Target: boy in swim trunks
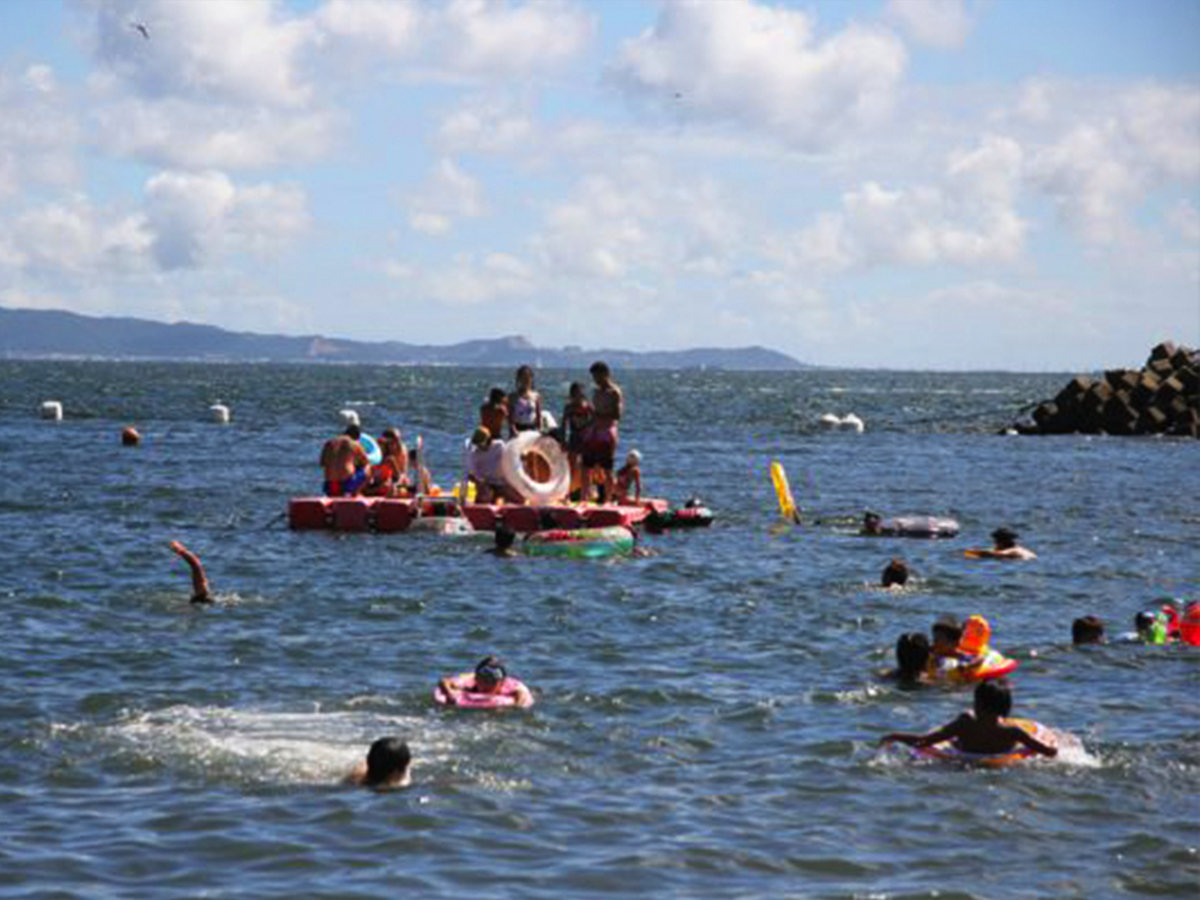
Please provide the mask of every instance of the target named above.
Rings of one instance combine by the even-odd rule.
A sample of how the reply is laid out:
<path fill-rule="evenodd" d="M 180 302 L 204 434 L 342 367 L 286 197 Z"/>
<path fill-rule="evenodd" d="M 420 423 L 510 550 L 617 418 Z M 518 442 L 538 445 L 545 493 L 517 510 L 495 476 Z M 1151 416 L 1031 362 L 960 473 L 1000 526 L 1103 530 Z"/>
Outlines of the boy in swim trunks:
<path fill-rule="evenodd" d="M 610 368 L 604 361 L 596 361 L 589 369 L 596 386 L 592 396 L 593 420 L 582 448 L 582 464 L 584 471 L 584 490 L 590 495 L 594 470 L 599 469 L 603 474 L 603 501 L 612 500 L 615 486 L 613 472 L 615 456 L 619 440 L 618 426 L 623 413 L 623 394 L 619 386 L 612 380 Z M 585 499 L 593 499 L 585 494 Z"/>
<path fill-rule="evenodd" d="M 193 588 L 193 595 L 190 602 L 195 603 L 212 603 L 213 599 L 203 566 L 198 557 L 178 541 L 171 541 L 169 547 L 188 564 L 191 573 Z"/>
<path fill-rule="evenodd" d="M 348 783 L 358 786 L 368 787 L 378 791 L 406 787 L 411 784 L 411 770 L 412 758 L 410 749 L 406 742 L 397 737 L 387 737 L 376 740 L 370 747 L 366 759 L 357 766 L 347 778 Z"/>
<path fill-rule="evenodd" d="M 987 755 L 1008 754 L 1020 744 L 1041 755 L 1054 758 L 1058 752 L 1056 747 L 1042 742 L 1018 726 L 1005 721 L 1011 712 L 1012 696 L 1008 686 L 1002 679 L 981 682 L 975 690 L 973 712 L 965 712 L 952 722 L 927 734 L 891 733 L 879 740 L 881 746 L 894 742 L 900 742 L 918 748 L 928 747 L 951 740 L 960 752 Z"/>
<path fill-rule="evenodd" d="M 323 447 L 319 462 L 324 472 L 324 493 L 329 497 L 354 496 L 359 492 L 366 479 L 369 462 L 366 452 L 358 441 L 361 431 L 357 425 L 350 425 L 343 434 L 329 440 Z"/>

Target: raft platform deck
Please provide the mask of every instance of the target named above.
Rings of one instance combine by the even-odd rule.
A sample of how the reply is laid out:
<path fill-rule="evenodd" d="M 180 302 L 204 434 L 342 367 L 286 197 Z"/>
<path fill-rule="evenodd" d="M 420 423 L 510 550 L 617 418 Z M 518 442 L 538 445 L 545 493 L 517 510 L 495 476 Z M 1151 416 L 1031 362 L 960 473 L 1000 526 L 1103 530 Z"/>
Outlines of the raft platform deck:
<path fill-rule="evenodd" d="M 347 498 L 304 497 L 290 499 L 288 506 L 288 525 L 293 530 L 331 530 L 349 532 L 373 531 L 385 533 L 406 531 L 417 516 L 416 503 L 422 503 L 422 515 L 437 515 L 436 505 L 460 505 L 454 497 L 399 498 L 351 497 Z M 639 504 L 626 506 L 581 504 L 534 505 L 465 503 L 460 506 L 464 515 L 477 531 L 493 531 L 499 522 L 517 533 L 528 533 L 549 527 L 567 529 L 596 528 L 620 525 L 631 527 L 641 522 L 653 512 L 666 512 L 668 501 L 660 499 L 643 499 Z"/>

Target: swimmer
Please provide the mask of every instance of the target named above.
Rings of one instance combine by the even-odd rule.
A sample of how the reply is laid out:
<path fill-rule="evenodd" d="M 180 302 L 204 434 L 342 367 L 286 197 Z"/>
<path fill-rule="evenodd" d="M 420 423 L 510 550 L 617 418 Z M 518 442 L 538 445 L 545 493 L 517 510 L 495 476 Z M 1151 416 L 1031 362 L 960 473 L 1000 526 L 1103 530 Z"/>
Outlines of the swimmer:
<path fill-rule="evenodd" d="M 503 558 L 510 558 L 520 556 L 519 552 L 513 546 L 517 534 L 511 529 L 501 524 L 495 530 L 495 546 L 486 551 L 492 555 Z"/>
<path fill-rule="evenodd" d="M 907 582 L 910 574 L 906 564 L 902 559 L 893 558 L 881 573 L 881 586 L 887 588 L 902 588 Z"/>
<path fill-rule="evenodd" d="M 964 551 L 968 557 L 1024 561 L 1037 559 L 1037 554 L 1017 543 L 1019 535 L 1015 532 L 1005 527 L 1000 527 L 991 534 L 994 544 L 993 548 L 971 548 Z"/>
<path fill-rule="evenodd" d="M 205 572 L 202 564 L 198 557 L 178 541 L 171 541 L 169 547 L 187 563 L 191 571 L 193 590 L 193 595 L 190 602 L 195 603 L 212 603 L 213 599 Z"/>
<path fill-rule="evenodd" d="M 1005 720 L 1011 712 L 1012 696 L 1008 685 L 1001 680 L 982 681 L 974 691 L 974 712 L 965 712 L 952 722 L 924 735 L 897 732 L 886 735 L 880 741 L 881 747 L 896 741 L 918 748 L 930 747 L 939 743 L 950 741 L 963 753 L 995 755 L 1010 753 L 1020 744 L 1038 754 L 1054 758 L 1058 752 L 1056 747 L 1044 743 L 1016 725 L 1008 724 Z"/>
<path fill-rule="evenodd" d="M 1072 624 L 1072 641 L 1074 645 L 1091 644 L 1101 644 L 1106 642 L 1104 634 L 1105 630 L 1103 621 L 1096 616 L 1088 615 L 1074 620 Z"/>
<path fill-rule="evenodd" d="M 367 787 L 380 791 L 406 787 L 411 784 L 411 769 L 412 761 L 411 752 L 406 742 L 397 737 L 385 737 L 377 740 L 370 746 L 366 759 L 357 765 L 347 778 L 348 783 L 357 786 Z"/>
<path fill-rule="evenodd" d="M 942 615 L 931 627 L 931 642 L 928 675 L 934 679 L 948 676 L 959 664 L 958 648 L 962 637 L 962 627 L 956 617 L 949 615 Z"/>
<path fill-rule="evenodd" d="M 901 635 L 897 642 L 895 650 L 897 663 L 897 668 L 888 673 L 888 677 L 895 679 L 901 686 L 912 687 L 925 683 L 927 670 L 931 651 L 928 638 L 922 633 L 907 633 Z"/>
<path fill-rule="evenodd" d="M 864 515 L 860 534 L 866 536 L 878 536 L 885 533 L 882 517 L 877 513 L 867 511 Z"/>
<path fill-rule="evenodd" d="M 465 694 L 476 694 L 506 696 L 511 697 L 513 701 L 512 705 L 519 707 L 531 707 L 534 703 L 534 697 L 528 688 L 517 679 L 509 677 L 501 660 L 494 656 L 489 655 L 477 664 L 471 682 L 455 686 L 450 678 L 442 677 L 437 685 L 449 705 L 458 706 Z"/>

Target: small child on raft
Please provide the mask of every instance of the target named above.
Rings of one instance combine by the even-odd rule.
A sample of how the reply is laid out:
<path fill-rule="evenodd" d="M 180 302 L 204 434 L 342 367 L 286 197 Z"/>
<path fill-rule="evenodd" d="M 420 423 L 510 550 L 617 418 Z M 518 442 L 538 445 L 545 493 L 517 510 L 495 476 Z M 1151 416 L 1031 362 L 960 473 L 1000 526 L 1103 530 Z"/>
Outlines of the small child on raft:
<path fill-rule="evenodd" d="M 1020 727 L 1005 721 L 1012 709 L 1012 696 L 1008 685 L 1001 679 L 983 681 L 975 688 L 973 712 L 965 712 L 952 722 L 924 735 L 897 732 L 886 735 L 880 740 L 881 747 L 896 741 L 918 748 L 924 748 L 945 742 L 953 742 L 958 750 L 965 753 L 985 755 L 1000 755 L 1012 752 L 1020 744 L 1043 756 L 1054 757 L 1059 753 L 1057 747 L 1042 742 Z"/>
<path fill-rule="evenodd" d="M 642 457 L 640 451 L 635 449 L 630 451 L 627 456 L 625 465 L 620 468 L 616 474 L 615 495 L 615 503 L 622 506 L 628 504 L 631 487 L 634 491 L 633 500 L 635 504 L 640 502 L 641 488 L 640 461 Z"/>

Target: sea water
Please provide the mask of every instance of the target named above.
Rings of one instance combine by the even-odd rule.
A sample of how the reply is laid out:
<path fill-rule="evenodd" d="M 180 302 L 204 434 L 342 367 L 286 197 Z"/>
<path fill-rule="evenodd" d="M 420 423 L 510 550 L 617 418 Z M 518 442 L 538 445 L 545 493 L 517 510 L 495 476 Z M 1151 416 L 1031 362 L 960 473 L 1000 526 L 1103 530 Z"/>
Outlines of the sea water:
<path fill-rule="evenodd" d="M 1158 598 L 1200 595 L 1200 443 L 1185 440 L 998 436 L 1026 405 L 1053 395 L 1069 375 L 945 374 L 813 370 L 792 373 L 616 372 L 627 398 L 621 449 L 641 449 L 645 492 L 681 503 L 696 493 L 717 515 L 712 529 L 643 537 L 649 557 L 599 561 L 491 557 L 485 539 L 288 531 L 287 499 L 317 492 L 319 449 L 353 407 L 371 434 L 398 425 L 410 443 L 422 434 L 434 478 L 446 487 L 461 477 L 463 441 L 490 386 L 510 384 L 510 371 L 434 368 L 0 361 L 0 687 L 0 897 L 823 898 L 1196 897 L 1200 878 L 1200 648 L 1070 645 L 1071 619 L 1095 613 L 1115 637 Z M 887 730 L 927 730 L 969 705 L 969 692 L 900 690 L 878 678 L 901 631 L 922 631 L 945 612 L 988 617 L 995 646 L 1017 660 L 1014 712 L 1070 733 L 1080 742 L 1060 759 L 991 772 L 915 763 L 875 745 Z M 539 698 L 531 711 L 484 714 L 435 707 L 433 684 L 497 652 Z M 382 795 L 339 785 L 376 736 L 403 735 L 415 753 L 414 787 Z M 863 510 L 957 517 L 962 535 L 940 542 L 856 536 Z M 1040 559 L 1024 564 L 965 560 L 961 551 L 1003 524 L 1016 529 Z M 193 607 L 187 570 L 166 545 L 180 539 L 204 559 L 218 602 Z M 785 466 L 806 523 L 781 524 L 767 467 L 776 458 Z M 900 592 L 874 586 L 890 557 L 905 557 L 916 579 Z M 540 371 L 538 388 L 556 413 L 576 372 Z M 823 412 L 863 417 L 865 434 L 819 431 Z M 62 401 L 63 422 L 39 420 L 41 402 Z M 142 432 L 141 447 L 119 445 L 127 424 Z M 215 402 L 232 408 L 228 426 L 209 419 Z"/>

